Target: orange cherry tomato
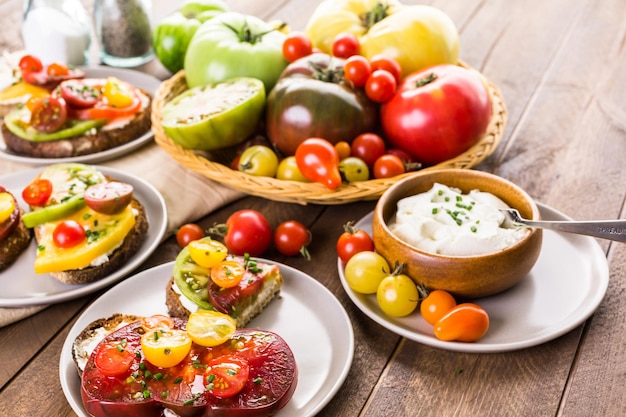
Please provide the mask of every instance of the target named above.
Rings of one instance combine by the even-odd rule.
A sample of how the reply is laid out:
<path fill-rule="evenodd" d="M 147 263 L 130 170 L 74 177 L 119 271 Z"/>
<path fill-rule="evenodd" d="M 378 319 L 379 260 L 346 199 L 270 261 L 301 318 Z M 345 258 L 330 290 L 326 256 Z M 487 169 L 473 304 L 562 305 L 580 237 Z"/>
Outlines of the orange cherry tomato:
<path fill-rule="evenodd" d="M 341 142 L 337 142 L 334 146 L 337 151 L 339 158 L 340 161 L 350 156 L 351 154 L 351 144 L 346 141 L 339 141 Z"/>
<path fill-rule="evenodd" d="M 420 305 L 420 312 L 425 321 L 430 324 L 433 325 L 447 313 L 454 308 L 457 304 L 453 296 L 445 290 L 433 290 L 423 299 Z"/>
<path fill-rule="evenodd" d="M 94 360 L 95 365 L 100 372 L 106 376 L 112 377 L 124 375 L 128 372 L 136 357 L 134 353 L 127 350 L 123 343 L 117 342 L 109 342 L 111 343 L 106 343 L 99 347 Z"/>
<path fill-rule="evenodd" d="M 298 168 L 304 176 L 311 181 L 322 183 L 326 187 L 333 190 L 340 186 L 342 182 L 339 167 L 339 155 L 333 144 L 326 140 L 321 138 L 307 138 L 297 147 L 295 155 Z"/>
<path fill-rule="evenodd" d="M 218 265 L 211 268 L 211 280 L 221 288 L 230 288 L 238 285 L 242 278 L 245 272 L 245 269 L 243 265 L 236 261 L 230 260 L 225 260 Z"/>
<path fill-rule="evenodd" d="M 68 67 L 62 64 L 56 63 L 51 63 L 47 68 L 47 74 L 51 76 L 64 76 L 69 74 L 69 70 Z"/>
<path fill-rule="evenodd" d="M 152 331 L 156 329 L 172 329 L 175 325 L 174 320 L 170 317 L 165 315 L 159 314 L 149 316 L 143 317 L 142 316 L 141 321 L 142 328 L 147 332 Z"/>
<path fill-rule="evenodd" d="M 441 340 L 448 341 L 473 342 L 477 341 L 483 337 L 487 332 L 489 327 L 489 317 L 486 311 L 481 307 L 473 303 L 463 303 L 456 306 L 436 322 L 434 326 L 434 332 L 436 337 Z"/>

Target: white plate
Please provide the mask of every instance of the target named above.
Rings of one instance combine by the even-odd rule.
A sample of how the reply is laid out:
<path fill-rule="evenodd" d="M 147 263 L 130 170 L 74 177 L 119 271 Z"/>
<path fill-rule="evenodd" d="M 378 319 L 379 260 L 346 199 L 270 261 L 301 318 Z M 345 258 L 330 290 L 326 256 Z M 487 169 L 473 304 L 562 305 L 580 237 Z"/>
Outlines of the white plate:
<path fill-rule="evenodd" d="M 294 353 L 298 368 L 298 380 L 294 395 L 285 407 L 277 413 L 277 417 L 301 417 L 315 415 L 331 400 L 344 381 L 352 363 L 354 348 L 354 335 L 348 315 L 333 294 L 316 280 L 302 272 L 285 265 L 278 264 L 285 280 L 279 297 L 273 300 L 266 309 L 247 326 L 275 332 L 285 339 Z M 173 261 L 139 273 L 120 283 L 104 294 L 83 312 L 71 329 L 63 346 L 60 358 L 60 378 L 63 391 L 74 412 L 80 417 L 88 417 L 82 405 L 80 391 L 80 380 L 72 358 L 72 343 L 85 326 L 97 319 L 107 317 L 115 313 L 131 314 L 143 316 L 168 313 L 165 304 L 165 289 L 172 273 Z M 275 262 L 259 259 L 270 264 Z"/>
<path fill-rule="evenodd" d="M 490 327 L 487 334 L 476 343 L 447 342 L 436 339 L 431 325 L 425 322 L 418 312 L 404 318 L 393 318 L 384 314 L 377 305 L 375 295 L 366 295 L 355 293 L 347 285 L 343 271 L 344 264 L 338 259 L 338 266 L 341 283 L 351 299 L 362 312 L 384 327 L 411 340 L 442 349 L 463 352 L 497 352 L 510 351 L 537 345 L 558 337 L 577 327 L 593 313 L 602 300 L 608 287 L 609 273 L 607 260 L 600 246 L 592 237 L 543 230 L 543 244 L 539 259 L 527 277 L 514 287 L 497 295 L 474 300 L 486 310 L 490 317 Z M 543 218 L 547 220 L 572 220 L 563 214 L 542 204 L 538 204 Z M 355 225 L 371 234 L 372 212 Z"/>
<path fill-rule="evenodd" d="M 35 165 L 45 165 L 60 162 L 73 162 L 92 163 L 101 162 L 125 155 L 149 142 L 153 137 L 153 131 L 149 130 L 138 138 L 120 146 L 96 153 L 79 156 L 63 158 L 40 158 L 24 156 L 16 154 L 7 148 L 0 131 L 0 159 Z M 109 76 L 113 76 L 129 83 L 150 93 L 154 96 L 160 85 L 161 81 L 151 75 L 134 70 L 116 68 L 101 66 L 95 66 L 93 67 L 83 67 L 87 78 L 105 78 Z"/>
<path fill-rule="evenodd" d="M 167 211 L 165 202 L 159 191 L 150 184 L 139 178 L 111 168 L 100 166 L 95 166 L 98 170 L 111 177 L 130 184 L 134 186 L 134 196 L 141 202 L 145 209 L 149 225 L 146 238 L 137 253 L 131 257 L 125 266 L 116 272 L 102 279 L 92 283 L 77 285 L 64 284 L 47 274 L 38 275 L 34 273 L 34 262 L 36 255 L 36 244 L 34 238 L 31 244 L 10 267 L 0 273 L 0 307 L 14 307 L 57 303 L 76 298 L 108 286 L 118 281 L 138 267 L 157 247 L 163 238 L 167 225 Z M 27 210 L 27 204 L 21 199 L 21 192 L 25 186 L 29 184 L 43 168 L 34 169 L 0 177 L 0 184 L 13 193 L 21 207 Z"/>

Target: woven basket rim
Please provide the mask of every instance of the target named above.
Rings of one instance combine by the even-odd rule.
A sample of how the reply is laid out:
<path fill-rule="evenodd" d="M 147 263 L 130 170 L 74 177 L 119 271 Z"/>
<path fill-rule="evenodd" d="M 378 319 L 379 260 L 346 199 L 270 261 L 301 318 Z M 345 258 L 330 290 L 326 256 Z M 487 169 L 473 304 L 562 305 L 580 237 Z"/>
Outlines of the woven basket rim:
<path fill-rule="evenodd" d="M 469 169 L 481 162 L 493 153 L 502 139 L 507 121 L 507 110 L 501 93 L 498 87 L 481 74 L 488 88 L 492 106 L 492 116 L 486 132 L 478 142 L 462 154 L 438 164 L 391 178 L 370 180 L 345 184 L 332 191 L 320 183 L 282 180 L 276 178 L 255 176 L 232 169 L 228 166 L 208 158 L 204 153 L 186 149 L 176 143 L 165 134 L 161 124 L 160 115 L 163 105 L 187 89 L 184 69 L 162 82 L 154 97 L 152 105 L 152 129 L 156 143 L 180 164 L 212 180 L 244 193 L 276 201 L 304 204 L 309 203 L 331 205 L 344 204 L 358 201 L 375 200 L 390 186 L 401 179 L 421 171 L 454 168 Z M 473 69 L 463 62 L 459 62 L 460 66 Z"/>

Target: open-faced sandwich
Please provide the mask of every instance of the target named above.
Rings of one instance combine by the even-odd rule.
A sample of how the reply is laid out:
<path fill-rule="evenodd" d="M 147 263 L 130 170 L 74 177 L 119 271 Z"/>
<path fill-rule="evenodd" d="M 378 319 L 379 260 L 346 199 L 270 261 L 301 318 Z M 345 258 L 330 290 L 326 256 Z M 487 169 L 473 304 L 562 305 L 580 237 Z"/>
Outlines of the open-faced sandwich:
<path fill-rule="evenodd" d="M 228 314 L 236 320 L 238 327 L 244 327 L 270 303 L 280 291 L 283 281 L 278 265 L 271 265 L 247 256 L 235 256 L 228 254 L 225 246 L 207 236 L 198 241 L 192 242 L 180 251 L 176 259 L 173 271 L 173 276 L 166 287 L 166 303 L 170 315 L 174 317 L 185 318 L 192 312 L 200 310 L 213 310 Z"/>
<path fill-rule="evenodd" d="M 4 187 L 0 186 L 0 272 L 12 264 L 29 245 L 32 237 L 32 232 L 23 223 L 21 217 L 23 213 L 23 209 L 19 206 L 18 202 L 12 193 L 6 190 Z"/>
<path fill-rule="evenodd" d="M 97 153 L 122 145 L 138 138 L 150 130 L 151 96 L 149 92 L 145 91 L 115 77 L 101 78 L 79 78 L 71 76 L 73 71 L 57 63 L 52 76 L 50 66 L 45 68 L 33 56 L 25 56 L 33 59 L 30 66 L 22 65 L 22 78 L 28 85 L 47 89 L 52 86 L 49 95 L 37 95 L 32 97 L 24 104 L 6 114 L 2 126 L 2 135 L 7 148 L 15 154 L 39 158 L 57 158 L 72 157 Z"/>
<path fill-rule="evenodd" d="M 81 357 L 75 362 L 81 375 L 81 398 L 86 411 L 93 417 L 118 416 L 223 416 L 264 417 L 273 415 L 287 404 L 294 394 L 297 383 L 298 369 L 293 353 L 284 339 L 274 332 L 256 329 L 237 329 L 233 319 L 224 314 L 206 310 L 190 314 L 188 320 L 159 315 L 139 318 L 117 315 L 92 323 L 75 340 L 74 347 L 88 345 L 93 348 L 86 361 Z M 97 330 L 109 325 L 102 333 Z"/>
<path fill-rule="evenodd" d="M 73 284 L 84 284 L 98 280 L 119 269 L 137 252 L 144 240 L 148 229 L 148 221 L 143 205 L 134 197 L 132 185 L 116 181 L 107 177 L 95 167 L 76 163 L 63 163 L 46 166 L 21 193 L 24 200 L 31 209 L 21 217 L 25 226 L 33 229 L 37 244 L 37 253 L 33 270 L 38 274 L 48 274 L 64 283 Z"/>

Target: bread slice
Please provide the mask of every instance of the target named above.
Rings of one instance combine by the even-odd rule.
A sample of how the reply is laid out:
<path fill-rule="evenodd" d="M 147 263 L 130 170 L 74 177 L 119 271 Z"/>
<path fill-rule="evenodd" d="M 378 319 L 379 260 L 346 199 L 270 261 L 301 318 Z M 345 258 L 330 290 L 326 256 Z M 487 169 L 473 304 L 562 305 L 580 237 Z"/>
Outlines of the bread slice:
<path fill-rule="evenodd" d="M 32 238 L 32 231 L 24 225 L 20 218 L 12 233 L 0 242 L 0 271 L 1 271 L 9 267 L 21 254 L 29 245 Z M 20 208 L 20 217 L 24 211 Z"/>

